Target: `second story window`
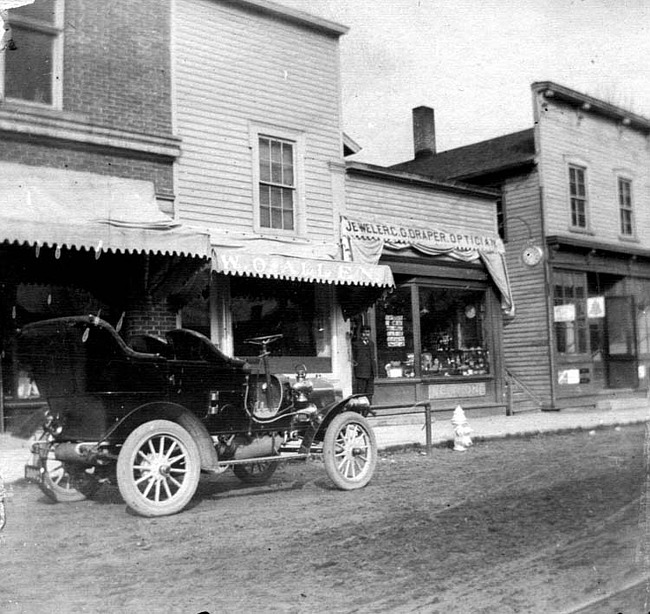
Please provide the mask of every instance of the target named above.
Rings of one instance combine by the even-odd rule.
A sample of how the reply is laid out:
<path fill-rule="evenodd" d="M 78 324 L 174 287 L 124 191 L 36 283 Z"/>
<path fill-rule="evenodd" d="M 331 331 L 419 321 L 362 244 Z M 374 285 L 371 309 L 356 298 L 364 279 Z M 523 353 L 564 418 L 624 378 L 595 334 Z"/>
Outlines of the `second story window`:
<path fill-rule="evenodd" d="M 622 178 L 618 178 L 618 197 L 620 216 L 620 232 L 622 236 L 634 236 L 633 214 L 632 205 L 632 182 L 628 179 Z"/>
<path fill-rule="evenodd" d="M 1 99 L 60 107 L 61 91 L 63 0 L 35 0 L 34 3 L 10 9 L 7 13 L 10 27 L 12 43 L 0 55 L 0 71 L 2 75 L 0 81 Z"/>
<path fill-rule="evenodd" d="M 295 210 L 296 192 L 295 167 L 295 143 L 267 136 L 259 136 L 259 223 L 262 228 L 295 231 Z"/>
<path fill-rule="evenodd" d="M 587 203 L 586 180 L 586 169 L 578 166 L 570 165 L 569 167 L 570 201 L 571 227 L 578 229 L 587 229 Z"/>

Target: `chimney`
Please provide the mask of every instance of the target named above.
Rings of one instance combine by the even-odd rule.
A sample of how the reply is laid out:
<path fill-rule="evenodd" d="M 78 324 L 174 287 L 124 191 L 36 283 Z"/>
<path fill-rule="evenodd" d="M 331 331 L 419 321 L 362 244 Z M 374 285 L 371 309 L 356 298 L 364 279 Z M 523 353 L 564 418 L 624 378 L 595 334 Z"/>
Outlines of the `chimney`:
<path fill-rule="evenodd" d="M 414 152 L 416 158 L 423 156 L 432 155 L 436 153 L 435 127 L 434 109 L 427 106 L 420 106 L 413 109 L 412 113 L 413 117 Z"/>

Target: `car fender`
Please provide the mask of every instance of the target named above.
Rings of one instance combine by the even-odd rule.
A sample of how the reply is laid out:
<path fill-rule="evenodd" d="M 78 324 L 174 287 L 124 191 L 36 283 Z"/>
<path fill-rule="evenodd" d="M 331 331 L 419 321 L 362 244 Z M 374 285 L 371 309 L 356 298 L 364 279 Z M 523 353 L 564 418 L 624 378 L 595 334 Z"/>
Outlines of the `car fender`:
<path fill-rule="evenodd" d="M 321 409 L 312 419 L 311 425 L 304 434 L 300 450 L 301 453 L 308 453 L 314 441 L 322 441 L 326 430 L 333 419 L 338 415 L 346 411 L 352 411 L 364 416 L 368 414 L 370 410 L 369 404 L 362 404 L 359 400 L 367 399 L 366 395 L 360 394 L 354 394 L 340 401 L 335 402 Z"/>
<path fill-rule="evenodd" d="M 119 434 L 121 439 L 125 439 L 131 431 L 141 424 L 150 420 L 159 419 L 166 419 L 177 423 L 188 431 L 198 446 L 202 470 L 217 471 L 218 456 L 211 437 L 205 426 L 195 414 L 180 404 L 165 402 L 151 402 L 135 408 L 108 431 L 101 441 L 106 441 L 116 434 Z"/>

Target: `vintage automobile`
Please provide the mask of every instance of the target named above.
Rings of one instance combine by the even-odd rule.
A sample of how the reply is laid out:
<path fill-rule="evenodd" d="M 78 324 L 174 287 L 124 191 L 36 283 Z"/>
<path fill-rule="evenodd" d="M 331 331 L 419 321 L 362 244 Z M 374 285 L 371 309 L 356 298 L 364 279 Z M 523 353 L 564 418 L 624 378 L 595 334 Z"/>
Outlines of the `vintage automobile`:
<path fill-rule="evenodd" d="M 280 335 L 251 338 L 248 342 L 260 347 L 258 366 L 223 354 L 208 338 L 192 330 L 178 329 L 167 332 L 164 339 L 147 335 L 133 339 L 129 347 L 110 324 L 95 316 L 73 316 L 26 324 L 19 333 L 17 349 L 21 362 L 29 369 L 48 404 L 41 437 L 32 444 L 32 459 L 25 469 L 27 479 L 37 481 L 45 493 L 55 501 L 73 501 L 94 495 L 101 482 L 115 483 L 129 508 L 144 516 L 160 516 L 178 513 L 189 503 L 197 488 L 201 473 L 219 474 L 230 468 L 244 483 L 261 484 L 270 478 L 280 462 L 308 458 L 314 454 L 321 454 L 327 475 L 340 490 L 363 488 L 373 475 L 377 459 L 376 439 L 368 420 L 369 400 L 361 394 L 343 398 L 341 392 L 321 379 L 309 380 L 304 365 L 297 365 L 295 377 L 279 376 L 268 373 L 269 347 Z"/>

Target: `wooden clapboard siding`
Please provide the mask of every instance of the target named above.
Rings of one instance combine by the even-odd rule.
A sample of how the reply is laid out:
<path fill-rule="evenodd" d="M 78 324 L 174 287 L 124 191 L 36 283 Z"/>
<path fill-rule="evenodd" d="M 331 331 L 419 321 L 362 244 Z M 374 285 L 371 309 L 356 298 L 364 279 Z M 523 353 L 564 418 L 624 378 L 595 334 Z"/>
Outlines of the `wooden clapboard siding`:
<path fill-rule="evenodd" d="M 622 173 L 632 179 L 634 213 L 639 247 L 650 248 L 650 236 L 644 231 L 650 227 L 650 148 L 646 136 L 609 118 L 605 118 L 565 104 L 546 100 L 545 110 L 541 115 L 538 129 L 541 172 L 543 177 L 547 234 L 552 235 L 581 235 L 570 229 L 570 218 L 568 164 L 572 162 L 584 164 L 587 170 L 589 233 L 586 237 L 591 241 L 612 244 L 619 243 L 629 245 L 629 241 L 620 238 L 619 209 L 617 189 L 617 173 Z"/>
<path fill-rule="evenodd" d="M 531 241 L 540 246 L 544 246 L 541 212 L 539 176 L 536 170 L 504 180 L 503 197 L 506 213 L 506 227 L 507 231 L 506 258 L 515 304 L 515 318 L 504 318 L 504 363 L 541 401 L 550 402 L 550 349 L 546 305 L 547 299 L 543 262 L 532 268 L 524 264 L 521 258 L 521 250 Z"/>
<path fill-rule="evenodd" d="M 489 232 L 496 234 L 496 203 L 488 198 L 450 192 L 442 190 L 410 185 L 400 181 L 391 181 L 348 173 L 346 181 L 346 208 L 349 216 L 369 220 L 374 216 L 391 219 L 400 224 L 422 223 L 432 227 L 460 228 L 464 231 Z"/>
<path fill-rule="evenodd" d="M 215 228 L 249 232 L 253 231 L 253 173 L 250 133 L 251 122 L 303 133 L 305 141 L 303 185 L 307 234 L 313 239 L 331 241 L 335 236 L 331 172 L 327 163 L 342 159 L 339 88 L 338 36 L 273 15 L 247 10 L 245 6 L 217 0 L 176 0 L 173 15 L 173 52 L 175 129 L 183 141 L 183 152 L 176 169 L 177 210 L 182 220 Z"/>

